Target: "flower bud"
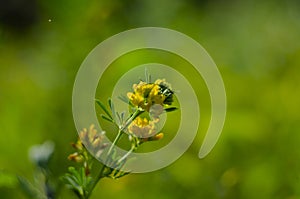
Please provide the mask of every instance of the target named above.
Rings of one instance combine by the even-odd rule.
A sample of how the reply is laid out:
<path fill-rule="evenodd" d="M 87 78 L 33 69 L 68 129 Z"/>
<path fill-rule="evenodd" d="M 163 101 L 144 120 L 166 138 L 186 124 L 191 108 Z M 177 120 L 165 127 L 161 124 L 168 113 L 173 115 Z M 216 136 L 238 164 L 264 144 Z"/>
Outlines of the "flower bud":
<path fill-rule="evenodd" d="M 70 160 L 75 162 L 79 162 L 78 163 L 83 161 L 84 157 L 83 159 L 83 156 L 76 152 L 74 153 L 69 155 L 68 158 Z"/>

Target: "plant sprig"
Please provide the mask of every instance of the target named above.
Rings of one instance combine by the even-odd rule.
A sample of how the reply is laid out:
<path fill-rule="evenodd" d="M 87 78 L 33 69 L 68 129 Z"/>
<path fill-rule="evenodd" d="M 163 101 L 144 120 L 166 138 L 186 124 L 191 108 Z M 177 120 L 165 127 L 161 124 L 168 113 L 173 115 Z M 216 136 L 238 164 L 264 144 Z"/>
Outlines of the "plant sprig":
<path fill-rule="evenodd" d="M 63 176 L 63 180 L 74 192 L 80 199 L 88 199 L 99 181 L 100 180 L 105 177 L 115 179 L 128 175 L 131 172 L 126 172 L 122 170 L 131 154 L 132 153 L 137 150 L 140 145 L 148 141 L 160 140 L 163 136 L 163 134 L 156 131 L 156 125 L 159 120 L 159 115 L 165 112 L 171 112 L 178 109 L 175 107 L 169 107 L 173 101 L 173 92 L 169 84 L 163 80 L 158 79 L 153 83 L 151 83 L 151 76 L 145 70 L 146 82 L 141 81 L 139 84 L 133 84 L 133 92 L 127 93 L 127 99 L 124 95 L 118 98 L 129 104 L 131 112 L 127 119 L 125 116 L 125 111 L 120 113 L 115 110 L 115 106 L 111 99 L 108 99 L 108 107 L 99 100 L 96 99 L 96 103 L 102 110 L 100 117 L 116 126 L 118 128 L 118 132 L 109 148 L 107 143 L 102 143 L 104 134 L 103 132 L 99 134 L 92 124 L 89 129 L 83 129 L 79 136 L 80 140 L 72 146 L 76 149 L 76 152 L 70 155 L 68 158 L 82 164 L 77 169 L 74 167 L 69 167 L 69 172 Z M 91 174 L 92 164 L 95 160 L 87 150 L 87 148 L 95 149 L 93 151 L 97 158 L 101 156 L 104 151 L 107 154 L 101 169 L 95 176 Z M 118 156 L 115 148 L 121 138 L 126 133 L 131 146 L 129 151 L 121 156 Z M 145 111 L 149 116 L 147 117 L 141 117 Z"/>

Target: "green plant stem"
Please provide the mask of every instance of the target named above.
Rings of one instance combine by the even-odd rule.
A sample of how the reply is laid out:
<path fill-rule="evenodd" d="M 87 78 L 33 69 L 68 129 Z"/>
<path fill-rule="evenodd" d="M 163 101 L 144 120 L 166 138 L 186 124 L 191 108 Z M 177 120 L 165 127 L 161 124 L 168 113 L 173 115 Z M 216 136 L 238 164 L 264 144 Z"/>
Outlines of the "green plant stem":
<path fill-rule="evenodd" d="M 137 148 L 133 145 L 129 151 L 121 158 L 118 160 L 118 163 L 122 162 L 122 161 L 128 157 L 128 156 Z"/>
<path fill-rule="evenodd" d="M 85 193 L 83 196 L 82 194 L 80 198 L 83 199 L 88 199 L 88 197 Z"/>
<path fill-rule="evenodd" d="M 133 120 L 143 112 L 142 110 L 138 109 L 130 116 L 132 117 L 128 118 L 123 126 L 119 127 L 119 130 L 117 135 L 115 139 L 109 149 L 107 155 L 109 156 L 111 153 L 113 149 L 123 134 L 125 129 L 130 125 Z"/>
<path fill-rule="evenodd" d="M 132 121 L 142 113 L 145 111 L 138 109 L 130 116 L 132 117 L 128 118 L 123 126 L 119 127 L 119 130 L 117 135 L 109 149 L 107 154 L 107 158 L 106 160 L 108 160 L 114 147 L 115 147 L 118 142 L 123 134 L 124 134 L 124 130 L 130 125 Z M 100 179 L 104 177 L 103 173 L 106 167 L 106 162 L 105 160 L 105 165 L 104 163 L 100 171 L 93 182 L 87 195 L 85 198 L 88 199 L 90 196 L 95 187 L 99 181 Z M 121 158 L 123 160 L 131 154 L 134 150 L 134 149 L 132 146 L 130 150 Z"/>
<path fill-rule="evenodd" d="M 122 132 L 123 131 L 131 124 L 131 123 L 135 118 L 136 120 L 136 116 L 137 117 L 144 112 L 144 110 L 138 109 L 131 115 L 131 117 L 127 120 L 126 120 L 125 124 L 120 128 Z"/>
<path fill-rule="evenodd" d="M 87 199 L 89 198 L 92 192 L 99 181 L 100 179 L 104 177 L 103 174 L 104 171 L 106 167 L 106 165 L 104 164 L 101 169 L 100 171 L 96 177 L 96 178 L 93 182 L 90 188 L 90 190 L 89 190 L 87 195 L 86 198 Z"/>
<path fill-rule="evenodd" d="M 111 153 L 114 147 L 117 143 L 123 134 L 123 132 L 120 128 L 118 132 L 118 133 L 112 144 L 109 149 L 107 154 L 108 158 Z"/>

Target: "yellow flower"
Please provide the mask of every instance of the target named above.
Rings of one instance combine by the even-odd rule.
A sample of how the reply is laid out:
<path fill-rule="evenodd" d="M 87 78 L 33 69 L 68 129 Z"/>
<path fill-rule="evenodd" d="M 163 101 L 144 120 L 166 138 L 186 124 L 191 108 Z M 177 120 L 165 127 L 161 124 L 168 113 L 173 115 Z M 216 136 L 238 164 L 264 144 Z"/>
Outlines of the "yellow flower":
<path fill-rule="evenodd" d="M 161 133 L 154 135 L 154 136 L 149 138 L 147 141 L 154 141 L 162 139 L 164 136 L 164 134 L 162 133 Z"/>
<path fill-rule="evenodd" d="M 163 136 L 163 134 L 161 133 L 157 134 L 156 125 L 156 123 L 160 120 L 155 120 L 153 121 L 149 120 L 146 118 L 137 117 L 128 127 L 128 132 L 135 137 L 137 137 L 142 141 L 149 141 L 161 139 Z"/>
<path fill-rule="evenodd" d="M 86 145 L 88 149 L 93 149 L 94 154 L 98 157 L 99 157 L 107 146 L 107 143 L 103 143 L 104 135 L 105 132 L 98 133 L 93 124 L 89 127 L 89 129 L 84 128 L 79 134 L 80 139 L 84 145 Z"/>
<path fill-rule="evenodd" d="M 68 159 L 72 161 L 76 162 L 80 163 L 78 162 L 83 162 L 84 158 L 83 155 L 82 155 L 77 152 L 75 152 L 71 154 L 68 156 Z"/>
<path fill-rule="evenodd" d="M 145 118 L 137 117 L 128 127 L 128 131 L 135 136 L 140 138 L 144 138 L 152 136 L 156 134 L 156 132 L 155 125 L 153 121 L 150 121 Z"/>
<path fill-rule="evenodd" d="M 139 84 L 134 84 L 133 87 L 134 92 L 131 92 L 127 93 L 127 98 L 128 96 L 130 102 L 133 106 L 141 108 L 144 110 L 149 111 L 149 110 L 154 104 L 158 104 L 162 106 L 165 104 L 171 105 L 170 104 L 174 101 L 172 100 L 173 92 L 170 87 L 170 85 L 163 80 L 158 79 L 153 83 L 147 83 L 142 81 L 141 80 Z"/>
<path fill-rule="evenodd" d="M 78 140 L 76 141 L 78 142 L 74 143 L 71 144 L 73 148 L 77 150 L 82 151 L 84 147 L 81 141 L 82 140 Z"/>

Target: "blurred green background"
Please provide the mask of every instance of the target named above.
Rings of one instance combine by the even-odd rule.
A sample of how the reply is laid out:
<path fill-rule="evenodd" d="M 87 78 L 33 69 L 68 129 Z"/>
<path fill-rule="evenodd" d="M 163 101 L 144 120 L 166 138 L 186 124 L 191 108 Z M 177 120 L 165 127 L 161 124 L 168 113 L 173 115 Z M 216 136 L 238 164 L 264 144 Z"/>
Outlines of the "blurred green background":
<path fill-rule="evenodd" d="M 146 26 L 156 26 L 174 29 L 188 35 L 200 43 L 209 53 L 217 65 L 224 79 L 228 101 L 227 119 L 222 135 L 213 151 L 205 159 L 199 160 L 197 156 L 210 116 L 208 94 L 202 81 L 193 76 L 187 77 L 194 81 L 193 85 L 204 97 L 199 96 L 201 109 L 201 119 L 199 134 L 190 148 L 180 159 L 166 168 L 155 172 L 143 174 L 133 174 L 116 181 L 107 179 L 100 182 L 92 198 L 152 199 L 211 198 L 234 198 L 251 199 L 255 198 L 290 199 L 300 198 L 300 151 L 298 147 L 300 142 L 299 92 L 300 54 L 300 2 L 296 0 L 251 1 L 191 0 L 151 0 L 93 0 L 89 1 L 69 0 L 60 1 L 26 0 L 1 0 L 0 6 L 0 170 L 21 175 L 33 182 L 34 167 L 28 157 L 28 149 L 33 145 L 42 143 L 46 140 L 54 140 L 56 147 L 50 166 L 54 181 L 65 172 L 70 164 L 66 157 L 71 151 L 70 142 L 76 140 L 76 133 L 73 121 L 71 106 L 72 89 L 76 73 L 85 57 L 98 43 L 115 34 L 128 29 Z M 162 52 L 137 52 L 130 60 L 136 59 L 146 64 L 149 60 L 157 62 L 170 59 L 168 64 L 180 68 L 181 62 Z M 21 191 L 10 183 L 0 180 L 0 198 L 24 198 Z M 75 198 L 70 191 L 58 184 L 59 198 Z M 117 78 L 121 71 L 107 70 L 107 76 Z"/>

